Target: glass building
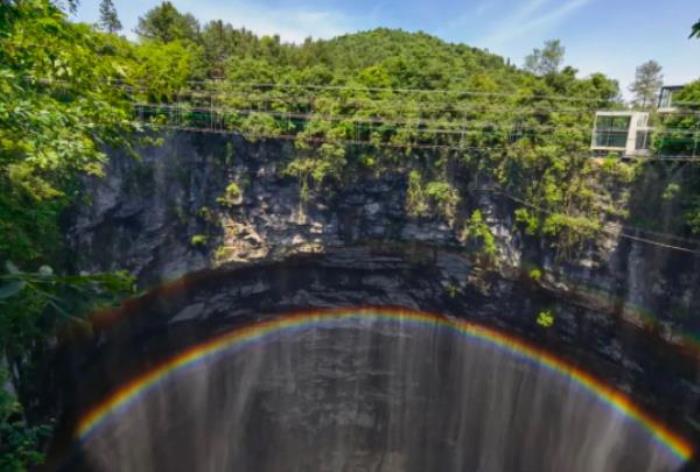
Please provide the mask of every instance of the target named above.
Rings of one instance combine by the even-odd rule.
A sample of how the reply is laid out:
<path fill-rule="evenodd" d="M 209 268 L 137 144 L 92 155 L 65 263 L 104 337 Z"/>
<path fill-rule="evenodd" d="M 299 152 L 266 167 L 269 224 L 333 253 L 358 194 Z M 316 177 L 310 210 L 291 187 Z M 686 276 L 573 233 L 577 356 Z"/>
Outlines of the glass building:
<path fill-rule="evenodd" d="M 598 111 L 596 117 L 592 137 L 591 150 L 598 153 L 618 153 L 623 156 L 643 156 L 649 153 L 651 129 L 648 125 L 649 119 L 649 113 L 645 112 L 625 111 Z"/>

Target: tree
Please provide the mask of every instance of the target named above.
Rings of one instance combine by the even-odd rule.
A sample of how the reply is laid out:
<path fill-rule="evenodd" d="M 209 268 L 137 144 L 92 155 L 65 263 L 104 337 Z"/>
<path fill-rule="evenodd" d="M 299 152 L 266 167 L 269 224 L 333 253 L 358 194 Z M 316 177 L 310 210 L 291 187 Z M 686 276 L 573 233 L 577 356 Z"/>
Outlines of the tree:
<path fill-rule="evenodd" d="M 210 22 L 204 26 L 201 36 L 201 42 L 203 46 L 205 59 L 208 66 L 210 76 L 215 77 L 223 77 L 225 63 L 231 53 L 232 45 L 230 40 L 233 30 L 232 26 L 220 20 Z"/>
<path fill-rule="evenodd" d="M 112 0 L 101 0 L 99 11 L 100 13 L 100 19 L 99 24 L 102 29 L 110 33 L 115 33 L 122 29 L 122 25 L 118 17 L 117 12 Z"/>
<path fill-rule="evenodd" d="M 659 90 L 663 83 L 662 67 L 655 60 L 651 60 L 637 67 L 634 82 L 630 85 L 629 90 L 635 94 L 634 103 L 643 108 L 651 107 L 655 101 Z"/>
<path fill-rule="evenodd" d="M 143 38 L 167 42 L 178 40 L 183 40 L 194 41 L 199 34 L 200 27 L 198 21 L 190 14 L 182 14 L 168 1 L 164 1 L 163 3 L 147 12 L 144 16 L 139 18 L 136 33 Z"/>
<path fill-rule="evenodd" d="M 174 41 L 164 44 L 150 41 L 141 45 L 134 51 L 137 64 L 131 71 L 130 77 L 136 83 L 144 85 L 145 100 L 149 101 L 162 102 L 169 102 L 175 99 L 177 91 L 187 87 L 187 81 L 199 78 L 194 73 L 201 68 L 198 48 L 188 48 L 180 41 Z"/>
<path fill-rule="evenodd" d="M 79 0 L 52 0 L 52 3 L 58 8 L 71 13 L 76 13 L 79 5 Z"/>
<path fill-rule="evenodd" d="M 106 47 L 127 40 L 97 32 L 89 26 L 68 21 L 65 13 L 49 0 L 19 0 L 15 2 L 0 2 L 0 264 L 6 267 L 0 270 L 0 403 L 0 470 L 30 470 L 42 457 L 42 444 L 51 427 L 49 418 L 36 410 L 40 396 L 36 372 L 56 338 L 57 327 L 92 309 L 84 304 L 92 299 L 83 289 L 94 293 L 111 291 L 102 282 L 86 277 L 65 275 L 57 278 L 47 264 L 61 266 L 62 238 L 59 227 L 61 213 L 73 199 L 77 175 L 85 173 L 98 174 L 106 157 L 102 150 L 105 146 L 126 144 L 134 127 L 131 123 L 131 109 L 110 82 L 120 76 L 122 59 L 111 54 L 121 49 Z"/>
<path fill-rule="evenodd" d="M 695 37 L 696 38 L 700 39 L 700 20 L 697 21 L 699 22 L 697 22 L 693 25 L 692 30 L 690 37 L 691 38 Z"/>
<path fill-rule="evenodd" d="M 672 113 L 661 116 L 659 125 L 660 131 L 657 135 L 656 147 L 660 154 L 671 155 L 688 155 L 695 156 L 700 155 L 700 118 L 697 114 L 700 110 L 700 79 L 687 85 L 673 94 L 674 105 L 682 108 L 685 113 Z M 698 205 L 698 217 L 696 221 L 700 222 L 700 205 Z M 700 224 L 696 227 L 696 232 L 700 234 Z M 700 194 L 700 186 L 697 193 Z"/>
<path fill-rule="evenodd" d="M 525 60 L 525 69 L 537 75 L 541 76 L 556 73 L 559 69 L 563 61 L 565 49 L 561 44 L 559 40 L 550 40 L 545 42 L 544 46 L 541 50 L 537 48 L 533 50 L 532 54 L 528 55 Z"/>

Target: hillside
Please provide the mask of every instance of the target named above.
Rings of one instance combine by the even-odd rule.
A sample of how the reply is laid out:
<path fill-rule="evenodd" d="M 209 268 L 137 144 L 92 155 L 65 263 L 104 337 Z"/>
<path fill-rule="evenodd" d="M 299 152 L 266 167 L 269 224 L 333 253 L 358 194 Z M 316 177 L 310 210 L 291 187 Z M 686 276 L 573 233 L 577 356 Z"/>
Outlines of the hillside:
<path fill-rule="evenodd" d="M 586 176 L 591 172 L 590 161 L 582 157 L 588 148 L 594 110 L 616 106 L 618 85 L 600 74 L 579 80 L 573 67 L 539 77 L 507 64 L 501 57 L 463 45 L 450 44 L 425 34 L 381 29 L 317 41 L 309 40 L 300 45 L 281 44 L 276 36 L 259 38 L 221 23 L 210 23 L 160 47 L 148 42 L 132 46 L 141 60 L 127 64 L 127 80 L 138 92 L 142 115 L 155 126 L 234 130 L 254 139 L 292 138 L 300 152 L 287 167 L 286 173 L 298 177 L 303 195 L 330 182 L 350 182 L 358 172 L 377 172 L 399 166 L 412 173 L 413 190 L 411 204 L 417 217 L 432 210 L 448 212 L 459 202 L 447 168 L 457 162 L 514 191 L 516 195 L 554 214 L 545 220 L 523 208 L 519 215 L 533 232 L 545 227 L 550 234 L 570 244 L 580 240 L 579 232 L 589 237 L 606 211 L 593 207 L 591 183 Z M 614 175 L 630 173 L 612 162 L 609 166 Z M 190 82 L 197 76 L 217 77 L 215 82 Z M 171 52 L 179 50 L 183 60 L 175 63 Z M 160 53 L 158 47 L 168 48 L 168 63 Z M 145 47 L 150 53 L 138 54 Z"/>

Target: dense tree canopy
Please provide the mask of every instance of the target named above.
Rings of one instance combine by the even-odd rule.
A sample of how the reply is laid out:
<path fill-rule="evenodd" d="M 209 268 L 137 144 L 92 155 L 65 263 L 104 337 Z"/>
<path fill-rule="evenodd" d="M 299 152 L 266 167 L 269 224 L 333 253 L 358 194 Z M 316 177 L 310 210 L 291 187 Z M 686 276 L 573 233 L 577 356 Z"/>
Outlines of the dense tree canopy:
<path fill-rule="evenodd" d="M 449 44 L 427 34 L 381 29 L 295 45 L 281 43 L 278 37 L 258 37 L 220 22 L 205 24 L 200 35 L 182 47 L 200 59 L 201 67 L 190 69 L 189 79 L 218 78 L 208 82 L 184 82 L 186 66 L 177 74 L 148 72 L 140 77 L 174 77 L 170 84 L 133 81 L 144 88 L 140 100 L 147 104 L 141 112 L 155 124 L 187 122 L 190 126 L 228 127 L 255 137 L 293 136 L 298 153 L 286 172 L 300 179 L 303 192 L 332 180 L 340 184 L 360 172 L 396 167 L 398 160 L 419 167 L 417 184 L 433 190 L 454 185 L 445 171 L 451 161 L 479 168 L 524 197 L 552 212 L 549 218 L 523 212 L 533 228 L 576 241 L 578 233 L 589 234 L 599 217 L 590 218 L 591 192 L 583 191 L 591 164 L 583 154 L 588 148 L 594 110 L 618 106 L 619 86 L 600 73 L 581 80 L 573 67 L 557 72 L 564 51 L 559 44 L 551 44 L 558 54 L 546 54 L 547 71 L 542 77 L 513 67 L 497 56 L 459 44 Z M 418 192 L 438 207 L 454 191 Z M 576 218 L 557 216 L 562 208 L 581 213 Z M 136 49 L 160 48 L 145 42 Z M 352 143 L 372 143 L 370 149 Z M 556 185 L 567 179 L 572 185 Z M 154 50 L 143 57 L 155 57 Z"/>

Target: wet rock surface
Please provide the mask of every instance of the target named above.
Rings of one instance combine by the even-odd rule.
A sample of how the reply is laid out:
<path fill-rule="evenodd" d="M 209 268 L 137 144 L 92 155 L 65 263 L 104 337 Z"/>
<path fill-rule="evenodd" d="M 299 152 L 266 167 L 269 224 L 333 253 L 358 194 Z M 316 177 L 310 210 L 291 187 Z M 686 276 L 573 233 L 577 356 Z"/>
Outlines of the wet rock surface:
<path fill-rule="evenodd" d="M 77 379 L 67 384 L 60 396 L 64 398 L 65 426 L 69 431 L 87 404 L 92 406 L 139 374 L 184 350 L 222 333 L 292 312 L 362 306 L 394 306 L 437 313 L 482 324 L 519 337 L 580 367 L 630 396 L 647 410 L 692 438 L 693 432 L 686 421 L 695 415 L 694 407 L 698 390 L 695 378 L 695 361 L 631 325 L 572 303 L 545 290 L 531 287 L 521 281 L 506 279 L 497 274 L 482 274 L 463 255 L 414 246 L 410 250 L 376 246 L 343 249 L 324 254 L 295 256 L 281 262 L 268 262 L 234 270 L 222 269 L 195 274 L 159 289 L 114 311 L 96 317 L 94 337 L 73 344 L 62 352 L 57 363 L 65 370 L 61 375 Z M 543 305 L 557 313 L 556 323 L 548 328 L 538 325 L 537 319 Z M 446 289 L 445 280 L 466 280 L 477 271 L 479 285 L 465 283 Z M 311 378 L 314 372 L 302 370 L 293 374 Z M 404 361 L 393 359 L 398 367 Z"/>
<path fill-rule="evenodd" d="M 325 325 L 312 325 L 290 333 L 282 333 L 170 376 L 163 383 L 139 396 L 127 409 L 111 417 L 83 442 L 81 453 L 71 465 L 74 470 L 157 470 L 180 471 L 202 470 L 291 471 L 464 471 L 671 471 L 676 470 L 680 463 L 639 426 L 612 412 L 609 406 L 582 390 L 571 379 L 555 375 L 544 367 L 527 363 L 492 346 L 467 342 L 458 333 L 432 326 L 416 326 L 400 321 L 360 319 Z"/>

